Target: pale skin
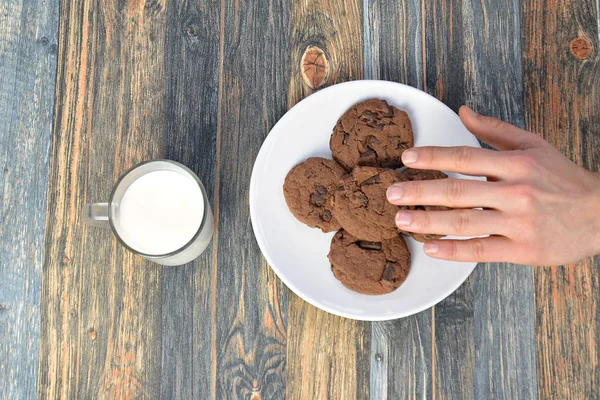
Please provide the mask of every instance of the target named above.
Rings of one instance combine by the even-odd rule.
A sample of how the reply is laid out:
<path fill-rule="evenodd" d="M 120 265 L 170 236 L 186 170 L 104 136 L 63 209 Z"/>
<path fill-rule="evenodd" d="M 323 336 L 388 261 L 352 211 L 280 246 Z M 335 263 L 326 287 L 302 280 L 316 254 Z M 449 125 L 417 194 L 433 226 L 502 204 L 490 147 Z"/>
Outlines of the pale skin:
<path fill-rule="evenodd" d="M 485 262 L 498 261 L 530 265 L 559 265 L 574 262 L 600 253 L 600 174 L 589 171 L 575 164 L 538 135 L 493 118 L 477 114 L 464 105 L 459 112 L 460 118 L 470 132 L 499 151 L 467 147 L 418 147 L 405 151 L 402 157 L 405 165 L 412 168 L 441 170 L 476 176 L 486 176 L 488 181 L 456 179 L 398 183 L 388 189 L 387 195 L 390 202 L 397 205 L 439 205 L 454 208 L 450 211 L 400 211 L 396 217 L 396 223 L 402 231 L 470 237 L 483 235 L 488 237 L 460 240 L 434 240 L 424 243 L 424 250 L 431 257 L 449 260 Z"/>

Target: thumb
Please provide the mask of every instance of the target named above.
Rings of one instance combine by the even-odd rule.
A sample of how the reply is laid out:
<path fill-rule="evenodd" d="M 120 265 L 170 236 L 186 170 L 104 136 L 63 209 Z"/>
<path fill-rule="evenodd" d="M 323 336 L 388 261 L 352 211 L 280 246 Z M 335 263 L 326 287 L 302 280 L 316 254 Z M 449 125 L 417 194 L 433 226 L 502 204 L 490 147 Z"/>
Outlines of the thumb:
<path fill-rule="evenodd" d="M 535 134 L 495 118 L 480 115 L 475 112 L 468 106 L 462 106 L 459 111 L 459 115 L 463 123 L 474 135 L 488 144 L 499 150 L 510 150 L 525 149 L 535 147 L 540 143 L 541 138 Z"/>

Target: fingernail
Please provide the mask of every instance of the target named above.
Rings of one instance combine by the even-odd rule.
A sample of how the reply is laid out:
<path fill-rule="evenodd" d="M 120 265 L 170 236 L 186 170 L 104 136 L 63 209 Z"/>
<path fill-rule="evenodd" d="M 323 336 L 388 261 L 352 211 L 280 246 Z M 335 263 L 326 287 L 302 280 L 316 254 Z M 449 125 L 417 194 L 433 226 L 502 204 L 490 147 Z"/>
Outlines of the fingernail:
<path fill-rule="evenodd" d="M 395 223 L 396 221 L 396 225 L 401 226 L 407 226 L 411 224 L 412 222 L 412 215 L 408 213 L 399 212 L 396 216 Z"/>
<path fill-rule="evenodd" d="M 416 162 L 418 158 L 418 154 L 416 151 L 412 150 L 407 150 L 402 153 L 402 157 L 401 157 L 404 164 L 411 164 Z"/>
<path fill-rule="evenodd" d="M 436 254 L 439 250 L 439 246 L 435 243 L 425 243 L 424 246 L 424 251 L 428 254 Z"/>
<path fill-rule="evenodd" d="M 465 108 L 467 111 L 467 113 L 474 117 L 479 116 L 479 114 L 470 107 L 469 106 L 465 106 Z"/>
<path fill-rule="evenodd" d="M 393 202 L 398 201 L 402 198 L 403 194 L 403 192 L 402 188 L 398 185 L 394 185 L 389 187 L 387 191 L 387 195 L 388 201 Z"/>

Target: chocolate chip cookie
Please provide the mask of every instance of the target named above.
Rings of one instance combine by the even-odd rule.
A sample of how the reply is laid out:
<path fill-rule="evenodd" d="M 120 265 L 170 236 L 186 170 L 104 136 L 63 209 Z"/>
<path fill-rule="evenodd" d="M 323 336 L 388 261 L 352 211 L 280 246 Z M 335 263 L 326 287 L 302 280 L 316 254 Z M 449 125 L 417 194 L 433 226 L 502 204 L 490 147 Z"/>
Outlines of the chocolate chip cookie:
<path fill-rule="evenodd" d="M 410 269 L 410 252 L 403 237 L 397 233 L 393 238 L 378 242 L 361 241 L 342 229 L 333 238 L 328 256 L 334 276 L 345 286 L 351 290 L 368 295 L 379 295 L 389 293 L 397 289 L 405 280 Z"/>
<path fill-rule="evenodd" d="M 346 173 L 342 167 L 333 160 L 322 158 L 311 158 L 291 169 L 285 179 L 283 189 L 286 202 L 291 212 L 298 220 L 311 227 L 318 227 L 324 232 L 329 232 L 337 230 L 341 227 L 333 213 L 332 206 L 332 196 L 340 180 Z"/>
<path fill-rule="evenodd" d="M 440 179 L 445 179 L 449 177 L 442 172 L 433 170 L 421 170 L 408 168 L 400 173 L 400 177 L 402 181 L 420 181 Z M 416 240 L 420 242 L 424 242 L 428 240 L 441 239 L 443 235 L 407 232 L 409 234 Z M 441 211 L 450 210 L 450 208 L 442 206 L 403 206 L 401 209 L 430 211 Z"/>
<path fill-rule="evenodd" d="M 343 114 L 336 124 L 330 140 L 330 147 L 333 154 L 333 158 L 350 172 L 357 165 L 389 168 L 398 168 L 402 166 L 401 157 L 402 151 L 414 146 L 414 141 L 411 122 L 406 112 L 388 104 L 385 100 L 377 99 L 369 99 L 355 105 Z"/>
<path fill-rule="evenodd" d="M 359 166 L 354 168 L 352 172 L 343 179 L 334 194 L 334 214 L 341 225 L 348 233 L 363 240 L 372 241 L 379 241 L 397 236 L 399 232 L 395 224 L 395 216 L 400 208 L 388 202 L 386 196 L 387 187 L 400 180 L 398 173 L 392 169 Z"/>

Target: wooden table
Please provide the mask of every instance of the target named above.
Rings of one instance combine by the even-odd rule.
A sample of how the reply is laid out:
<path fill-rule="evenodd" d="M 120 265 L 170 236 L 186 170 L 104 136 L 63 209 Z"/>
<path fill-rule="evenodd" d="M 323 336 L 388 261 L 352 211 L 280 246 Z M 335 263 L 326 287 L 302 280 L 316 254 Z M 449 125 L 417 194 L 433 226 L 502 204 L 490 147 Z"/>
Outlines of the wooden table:
<path fill-rule="evenodd" d="M 574 161 L 594 170 L 600 169 L 600 6 L 597 0 L 322 0 L 318 1 L 198 0 L 0 0 L 0 218 L 0 399 L 58 398 L 269 399 L 491 399 L 600 399 L 600 259 L 572 265 L 537 268 L 497 264 L 480 264 L 469 280 L 443 302 L 415 316 L 386 323 L 366 323 L 337 318 L 304 303 L 277 279 L 262 257 L 251 231 L 247 191 L 254 158 L 271 127 L 296 102 L 322 87 L 353 79 L 380 79 L 403 82 L 436 96 L 456 111 L 461 103 L 540 133 Z M 209 191 L 217 224 L 211 248 L 194 263 L 178 268 L 162 268 L 125 252 L 108 232 L 82 225 L 80 210 L 85 202 L 106 200 L 115 180 L 132 165 L 152 158 L 170 158 L 186 164 L 198 174 Z"/>

